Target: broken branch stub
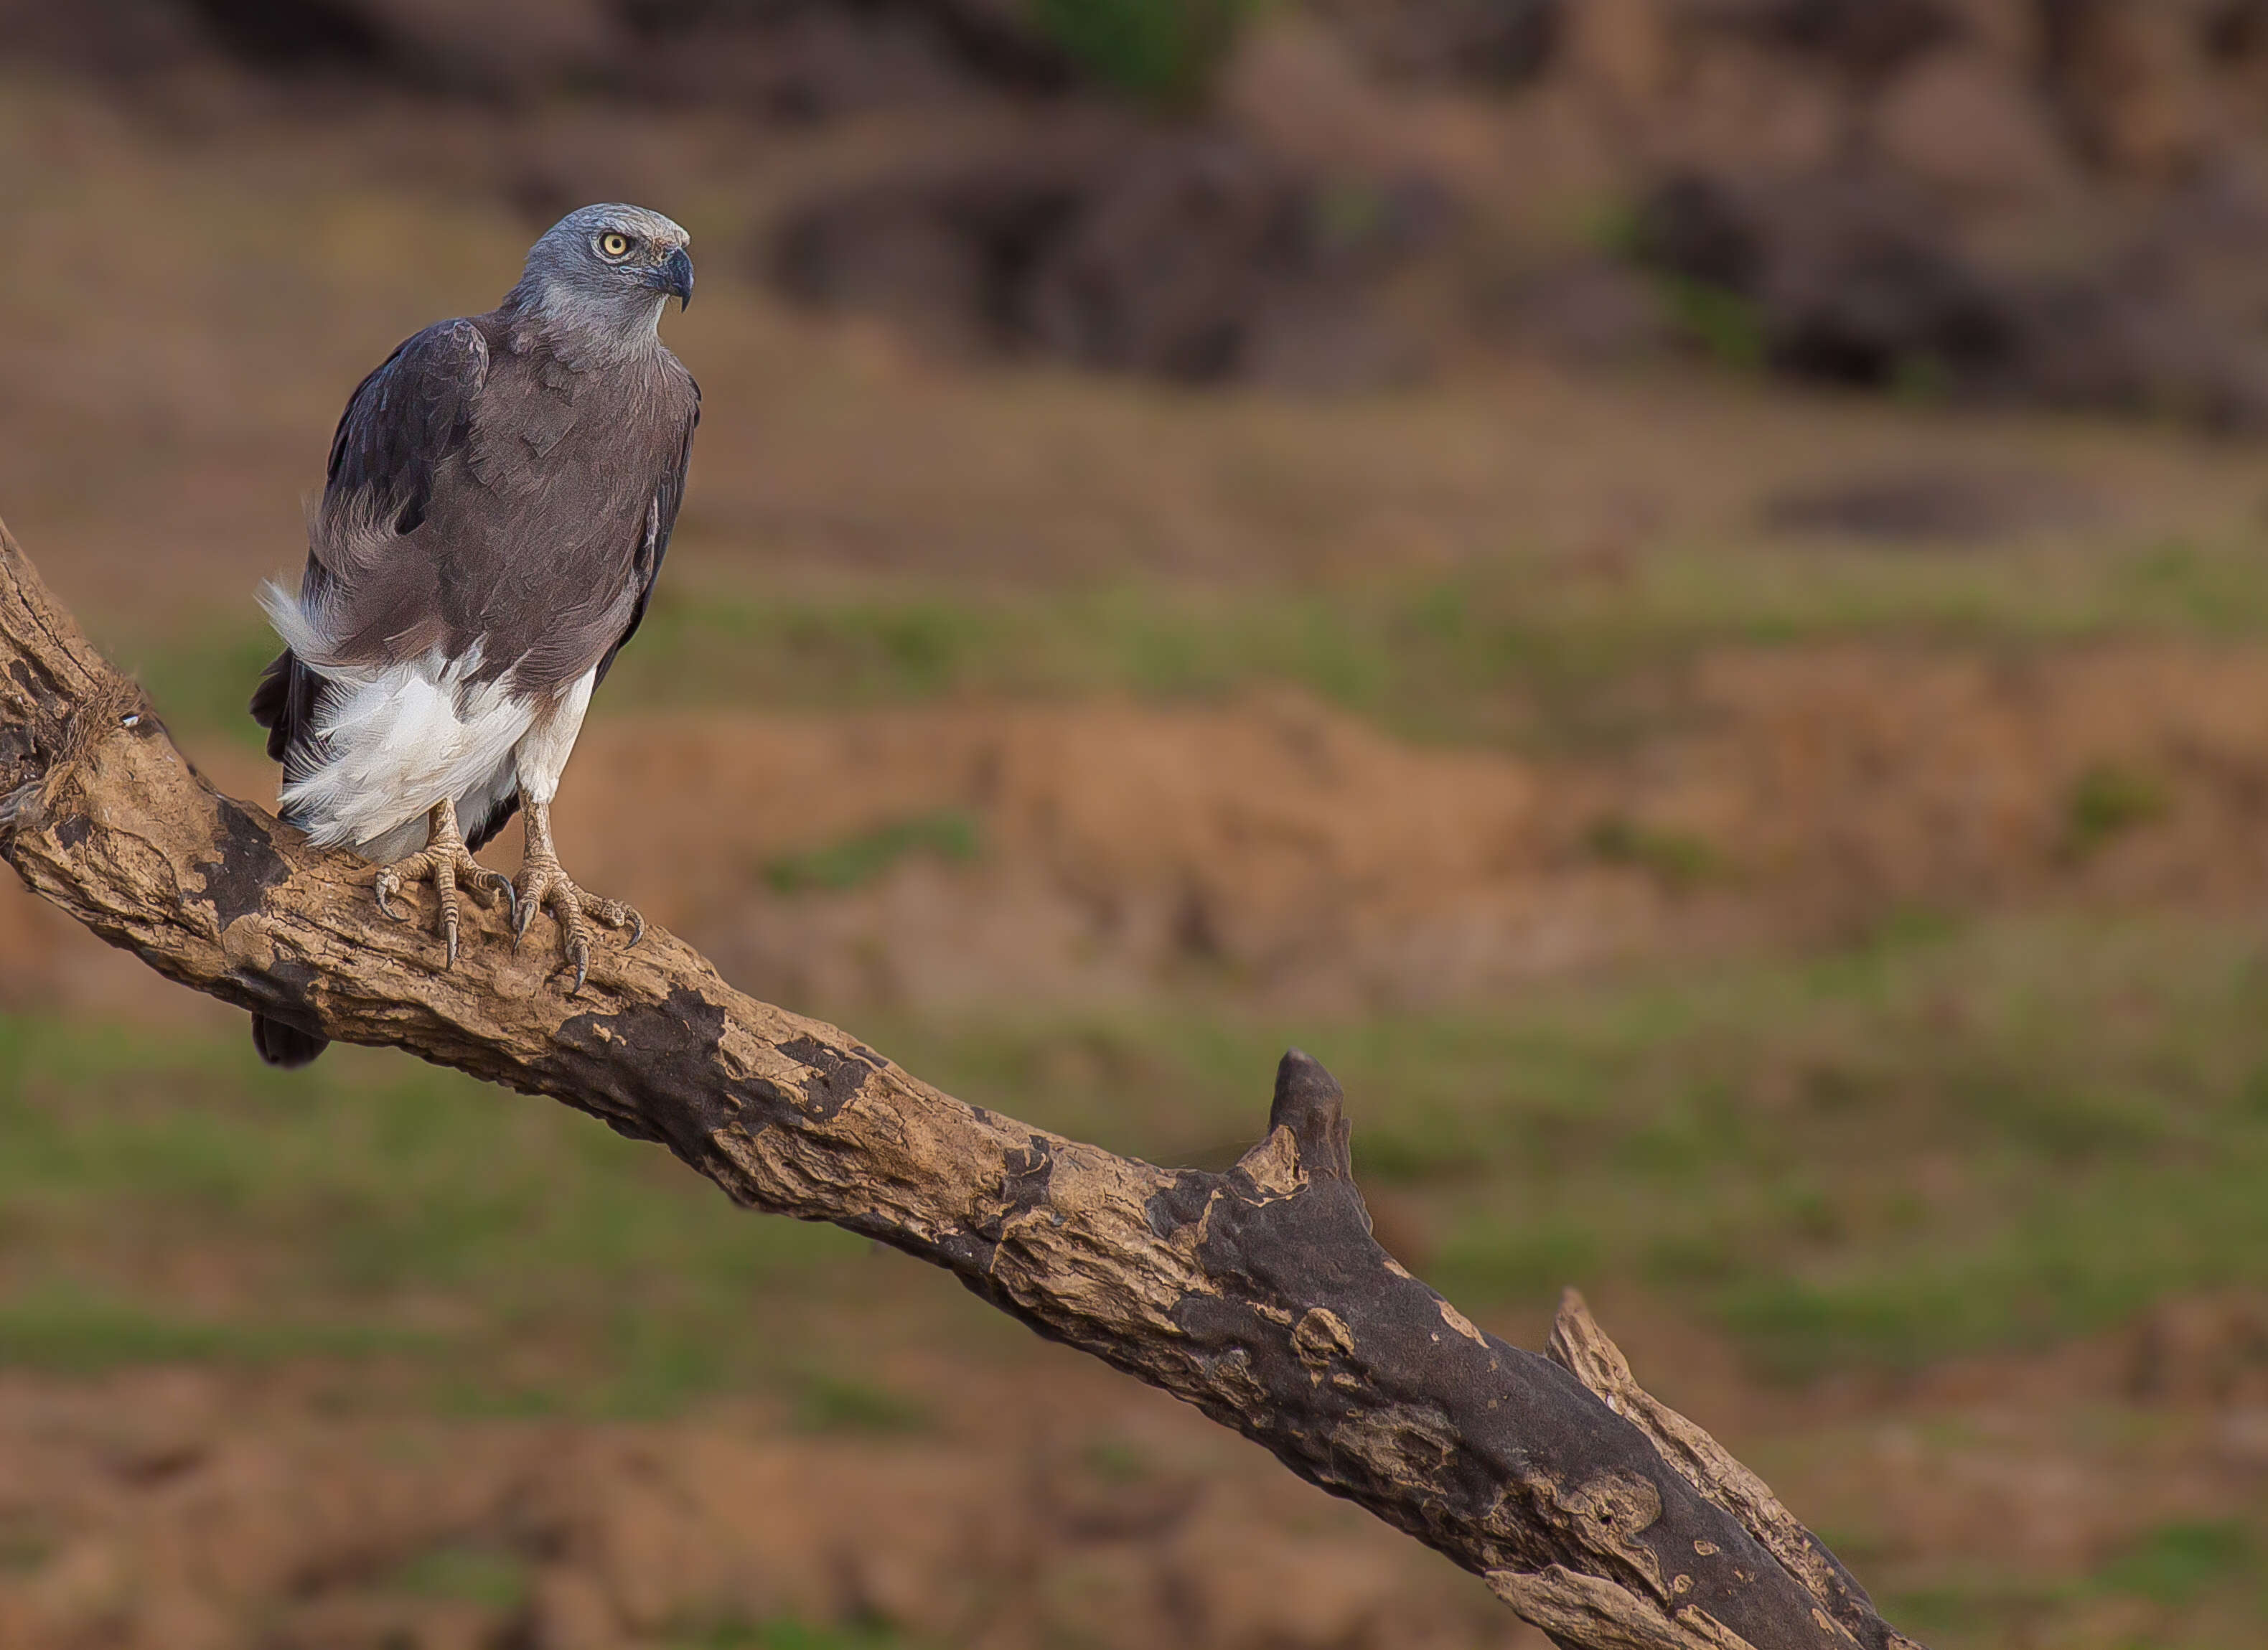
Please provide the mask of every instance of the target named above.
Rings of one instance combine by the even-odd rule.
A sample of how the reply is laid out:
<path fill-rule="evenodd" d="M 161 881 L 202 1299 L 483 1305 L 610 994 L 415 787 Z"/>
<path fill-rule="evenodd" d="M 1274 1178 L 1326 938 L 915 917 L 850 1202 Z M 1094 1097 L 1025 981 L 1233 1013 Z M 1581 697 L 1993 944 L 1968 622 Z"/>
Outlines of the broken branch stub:
<path fill-rule="evenodd" d="M 1263 1445 L 1304 1478 L 1359 1504 L 1472 1571 L 1564 1646 L 1889 1650 L 1902 1643 L 1832 1560 L 1731 1457 L 1633 1410 L 1626 1366 L 1601 1334 L 1556 1363 L 1487 1336 L 1378 1247 L 1353 1173 L 1339 1086 L 1296 1050 L 1281 1062 L 1266 1137 L 1226 1173 L 1174 1173 L 954 1101 L 838 1029 L 740 994 L 682 941 L 656 929 L 570 999 L 549 984 L 547 957 L 511 950 L 496 916 L 475 909 L 455 969 L 423 930 L 374 918 L 367 866 L 310 845 L 261 809 L 218 794 L 185 761 L 135 687 L 96 655 L 0 526 L 0 852 L 34 891 L 176 982 L 334 1040 L 388 1046 L 592 1113 L 623 1134 L 659 1143 L 747 1206 L 845 1226 L 939 1265 L 1019 1321 L 1186 1401 Z"/>

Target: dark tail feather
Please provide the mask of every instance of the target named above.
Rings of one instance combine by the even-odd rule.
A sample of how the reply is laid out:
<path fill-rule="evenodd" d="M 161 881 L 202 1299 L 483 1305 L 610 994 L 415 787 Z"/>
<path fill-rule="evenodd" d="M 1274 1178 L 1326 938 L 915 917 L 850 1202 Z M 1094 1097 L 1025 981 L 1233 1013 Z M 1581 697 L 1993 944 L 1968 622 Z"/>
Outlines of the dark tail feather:
<path fill-rule="evenodd" d="M 329 1040 L 293 1028 L 280 1021 L 255 1013 L 252 1017 L 253 1041 L 261 1057 L 266 1064 L 285 1069 L 297 1069 L 313 1063 L 329 1045 Z"/>
<path fill-rule="evenodd" d="M 291 748 L 312 732 L 320 678 L 300 665 L 288 649 L 266 667 L 247 705 L 254 720 L 269 731 L 267 750 L 271 760 L 284 761 Z"/>

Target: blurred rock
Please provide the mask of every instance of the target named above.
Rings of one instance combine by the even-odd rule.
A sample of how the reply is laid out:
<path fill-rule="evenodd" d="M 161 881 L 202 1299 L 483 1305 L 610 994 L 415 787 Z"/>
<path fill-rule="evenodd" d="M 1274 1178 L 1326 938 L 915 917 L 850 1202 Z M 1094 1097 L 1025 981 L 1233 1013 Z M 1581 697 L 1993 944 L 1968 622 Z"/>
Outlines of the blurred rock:
<path fill-rule="evenodd" d="M 295 78 L 314 74 L 490 100 L 519 101 L 548 93 L 604 91 L 664 102 L 725 104 L 756 114 L 804 116 L 985 91 L 1019 95 L 1062 89 L 1076 80 L 1073 66 L 1010 0 L 117 0 L 104 5 L 57 9 L 40 0 L 0 0 L 0 49 L 110 74 L 145 74 L 168 68 L 200 48 L 267 77 Z"/>
<path fill-rule="evenodd" d="M 1888 73 L 1915 55 L 1949 39 L 1959 31 L 1956 15 L 1942 0 L 1687 0 L 1692 10 L 1747 26 L 1779 43 L 1828 60 L 1847 71 L 1870 77 Z"/>
<path fill-rule="evenodd" d="M 1073 64 L 1035 28 L 1026 10 L 1009 0 L 877 0 L 872 4 L 841 0 L 612 0 L 630 49 L 616 71 L 622 86 L 652 101 L 694 99 L 776 117 L 814 118 L 988 93 L 1017 96 L 1062 90 L 1076 80 Z"/>
<path fill-rule="evenodd" d="M 1160 126 L 1139 121 L 1145 47 L 1071 38 L 1025 0 L 133 0 L 80 8 L 0 0 L 0 57 L 115 79 L 179 126 L 323 117 L 356 92 L 421 95 L 415 138 L 433 151 L 512 155 L 474 180 L 541 223 L 597 190 L 626 190 L 721 144 L 794 144 L 779 128 L 832 122 L 847 129 L 754 166 L 745 196 L 777 284 L 810 303 L 876 313 L 949 350 L 1020 353 L 1191 383 L 1258 382 L 1324 390 L 1387 382 L 1501 341 L 1582 365 L 1666 353 L 1695 319 L 1615 267 L 1596 224 L 1637 206 L 1647 269 L 1700 284 L 1715 354 L 1841 386 L 2181 416 L 2245 427 L 2268 405 L 2268 254 L 2240 243 L 2268 199 L 2268 0 L 1315 0 L 1266 14 Z M 973 133 L 1010 134 L 991 153 L 967 152 Z M 807 158 L 823 186 L 786 179 Z M 313 84 L 320 100 L 272 95 Z"/>
<path fill-rule="evenodd" d="M 1870 168 L 1817 173 L 1765 188 L 1689 173 L 1667 179 L 1644 203 L 1633 242 L 1641 262 L 1736 304 L 1729 322 L 1753 331 L 1755 350 L 1768 365 L 1794 377 L 1838 384 L 2005 401 L 2176 414 L 2223 427 L 2256 427 L 2268 421 L 2268 355 L 2257 339 L 2199 312 L 2112 278 L 2006 274 L 1985 267 L 1947 233 L 1926 197 Z"/>
<path fill-rule="evenodd" d="M 1603 257 L 1580 257 L 1524 274 L 1504 291 L 1498 325 L 1546 356 L 1579 366 L 1627 365 L 1660 355 L 1678 341 L 1669 311 L 1641 272 Z"/>
<path fill-rule="evenodd" d="M 1550 64 L 1560 42 L 1569 6 L 1566 0 L 1321 0 L 1314 9 L 1345 32 L 1368 62 L 1390 77 L 1438 83 L 1462 82 L 1499 90 L 1520 86 Z"/>
<path fill-rule="evenodd" d="M 1771 500 L 1764 512 L 1767 525 L 1785 532 L 1840 536 L 1881 544 L 1984 544 L 2044 528 L 2072 525 L 2088 519 L 2096 502 L 2063 478 L 2038 473 L 1988 473 L 1948 469 L 1923 469 L 1864 476 L 1823 487 L 1793 490 Z"/>
<path fill-rule="evenodd" d="M 1586 0 L 1566 20 L 1565 56 L 1575 76 L 1624 104 L 1641 105 L 1652 102 L 1669 83 L 1674 53 L 1664 0 Z"/>
<path fill-rule="evenodd" d="M 2212 0 L 2042 0 L 2050 68 L 2061 98 L 2092 157 L 2112 172 L 2155 177 L 2175 174 L 2198 164 L 2212 135 L 2209 118 L 2213 100 L 2207 79 L 2205 50 L 2216 6 Z"/>
<path fill-rule="evenodd" d="M 768 247 L 768 269 L 790 294 L 814 305 L 882 312 L 946 344 L 1037 352 L 1091 366 L 1198 382 L 1247 379 L 1305 387 L 1349 387 L 1394 378 L 1408 370 L 1408 357 L 1370 313 L 1364 288 L 1437 230 L 1443 206 L 1424 189 L 1329 188 L 1285 168 L 1250 145 L 1220 135 L 1067 126 L 1049 128 L 1014 148 L 923 175 L 895 177 L 816 201 L 788 215 Z"/>
<path fill-rule="evenodd" d="M 1755 177 L 1793 173 L 1830 165 L 1845 148 L 1850 123 L 1848 103 L 1833 77 L 1821 74 L 1818 65 L 1749 39 L 1734 38 L 1693 54 L 1667 107 L 1652 112 L 1659 148 L 1688 164 Z"/>
<path fill-rule="evenodd" d="M 1965 196 L 2034 198 L 2066 187 L 2072 181 L 2069 163 L 2046 107 L 2032 89 L 1979 51 L 1955 50 L 1931 54 L 1901 73 L 1885 90 L 1873 112 L 1872 137 L 1883 160 L 1931 184 Z"/>

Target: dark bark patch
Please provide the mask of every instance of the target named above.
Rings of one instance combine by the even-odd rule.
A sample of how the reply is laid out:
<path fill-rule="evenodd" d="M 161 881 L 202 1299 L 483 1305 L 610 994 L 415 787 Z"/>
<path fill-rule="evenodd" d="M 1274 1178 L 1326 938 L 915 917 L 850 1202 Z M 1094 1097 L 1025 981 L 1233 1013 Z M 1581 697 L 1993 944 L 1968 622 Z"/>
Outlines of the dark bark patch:
<path fill-rule="evenodd" d="M 223 932 L 238 919 L 261 911 L 268 891 L 282 883 L 289 875 L 289 865 L 274 847 L 266 827 L 253 813 L 230 799 L 221 798 L 217 806 L 218 829 L 214 843 L 215 858 L 193 864 L 192 869 L 202 874 L 204 897 L 214 911 L 217 928 Z"/>
<path fill-rule="evenodd" d="M 92 835 L 92 821 L 83 814 L 77 814 L 66 819 L 56 827 L 55 834 L 58 842 L 67 851 L 77 852 Z"/>
<path fill-rule="evenodd" d="M 1044 1136 L 1032 1134 L 1027 1145 L 1008 1153 L 1003 1185 L 1004 1221 L 1035 1212 L 1047 1202 L 1055 1162 Z"/>
<path fill-rule="evenodd" d="M 999 1247 L 998 1221 L 983 1221 L 976 1227 L 946 1232 L 937 1238 L 926 1257 L 940 1263 L 968 1282 L 991 1275 Z"/>
<path fill-rule="evenodd" d="M 807 1104 L 800 1109 L 806 1117 L 817 1122 L 829 1122 L 859 1093 L 868 1077 L 882 1068 L 878 1057 L 861 1047 L 853 1058 L 810 1037 L 797 1037 L 779 1044 L 779 1052 L 806 1068 L 807 1074 L 799 1082 Z"/>
<path fill-rule="evenodd" d="M 769 1079 L 756 1078 L 729 1085 L 727 1089 L 739 1109 L 738 1120 L 742 1127 L 753 1132 L 772 1128 L 792 1130 L 804 1119 L 804 1101 L 798 1092 Z"/>
<path fill-rule="evenodd" d="M 1149 1226 L 1154 1234 L 1164 1239 L 1200 1219 L 1220 1177 L 1197 1170 L 1184 1170 L 1176 1175 L 1172 1182 L 1148 1198 L 1145 1207 Z"/>
<path fill-rule="evenodd" d="M 705 1159 L 712 1135 L 740 1119 L 743 1106 L 734 1086 L 711 1080 L 725 1027 L 725 1011 L 689 986 L 677 986 L 662 1003 L 574 1016 L 561 1025 L 556 1040 L 575 1069 L 574 1087 L 604 1100 L 588 1108 L 622 1134 L 667 1145 L 683 1161 L 698 1168 Z"/>
<path fill-rule="evenodd" d="M 963 1228 L 946 1234 L 936 1241 L 935 1251 L 951 1269 L 969 1281 L 992 1275 L 1011 1221 L 1041 1209 L 1047 1203 L 1054 1166 L 1053 1155 L 1044 1136 L 1031 1134 L 1027 1145 L 1011 1150 L 1005 1158 L 998 1204 Z"/>

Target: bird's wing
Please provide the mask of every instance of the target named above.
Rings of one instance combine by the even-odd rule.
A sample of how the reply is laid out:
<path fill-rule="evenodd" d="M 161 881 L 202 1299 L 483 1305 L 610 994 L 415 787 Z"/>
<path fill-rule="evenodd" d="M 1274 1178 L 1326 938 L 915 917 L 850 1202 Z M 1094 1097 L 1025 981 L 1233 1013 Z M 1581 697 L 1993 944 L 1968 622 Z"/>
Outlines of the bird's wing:
<path fill-rule="evenodd" d="M 438 322 L 404 342 L 357 387 L 337 425 L 328 458 L 326 490 L 310 524 L 310 552 L 297 600 L 272 590 L 267 605 L 291 645 L 264 672 L 249 707 L 254 718 L 269 730 L 268 753 L 279 762 L 312 761 L 325 677 L 310 665 L 366 664 L 379 645 L 431 627 L 432 574 L 427 557 L 391 553 L 424 520 L 448 460 L 465 446 L 474 402 L 487 378 L 490 352 L 479 327 L 469 320 Z"/>
<path fill-rule="evenodd" d="M 701 399 L 698 383 L 688 377 L 691 400 L 677 438 L 674 454 L 666 460 L 647 513 L 646 528 L 634 559 L 633 572 L 639 587 L 626 626 L 604 654 L 598 667 L 597 682 L 604 680 L 617 653 L 636 634 L 644 616 L 683 497 L 692 443 L 700 420 Z"/>
<path fill-rule="evenodd" d="M 474 320 L 460 319 L 435 324 L 406 341 L 357 387 L 335 432 L 328 460 L 322 519 L 327 523 L 377 529 L 385 536 L 405 536 L 422 524 L 432 499 L 438 472 L 446 459 L 466 447 L 474 403 L 488 376 L 490 357 L 486 339 Z M 319 534 L 319 549 L 350 551 L 358 547 Z"/>
<path fill-rule="evenodd" d="M 358 386 L 341 418 L 331 445 L 325 491 L 311 523 L 310 554 L 298 606 L 324 642 L 309 661 L 360 665 L 429 648 L 440 639 L 439 572 L 431 555 L 409 548 L 446 490 L 471 484 L 463 463 L 477 401 L 490 374 L 490 351 L 481 328 L 470 319 L 439 322 L 406 341 Z"/>

